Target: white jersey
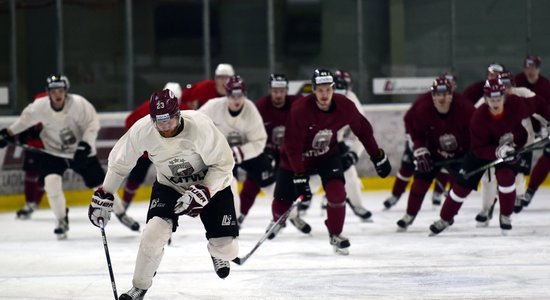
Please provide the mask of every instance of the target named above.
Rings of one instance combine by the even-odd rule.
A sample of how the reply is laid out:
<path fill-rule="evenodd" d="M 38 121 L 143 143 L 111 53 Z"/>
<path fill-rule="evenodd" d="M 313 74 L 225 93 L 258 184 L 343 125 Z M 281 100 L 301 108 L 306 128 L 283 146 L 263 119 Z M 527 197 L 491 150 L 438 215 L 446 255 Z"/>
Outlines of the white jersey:
<path fill-rule="evenodd" d="M 355 152 L 359 157 L 364 150 L 364 147 L 359 140 L 351 130 L 351 128 L 347 125 L 340 129 L 337 134 L 337 141 L 345 141 L 346 145 L 350 147 L 350 151 Z M 352 90 L 348 90 L 345 95 L 346 97 L 354 103 L 360 113 L 365 117 L 365 113 L 361 104 L 356 94 Z"/>
<path fill-rule="evenodd" d="M 225 136 L 230 146 L 238 146 L 242 152 L 244 161 L 254 158 L 262 153 L 267 141 L 267 135 L 262 118 L 254 103 L 248 99 L 245 100 L 241 112 L 236 116 L 232 116 L 229 111 L 227 103 L 228 99 L 225 96 L 212 99 L 205 103 L 199 110 L 209 116 L 213 121 L 216 126 Z"/>
<path fill-rule="evenodd" d="M 115 193 L 124 179 L 130 172 L 143 152 L 147 151 L 150 159 L 155 167 L 157 174 L 157 181 L 161 184 L 171 187 L 182 194 L 190 185 L 201 184 L 209 188 L 211 196 L 230 185 L 234 163 L 232 152 L 223 135 L 214 125 L 212 121 L 201 112 L 187 110 L 180 113 L 183 120 L 183 130 L 175 136 L 170 138 L 165 138 L 160 135 L 149 115 L 138 120 L 117 142 L 109 155 L 107 173 L 103 185 L 106 192 Z"/>
<path fill-rule="evenodd" d="M 64 106 L 61 111 L 55 111 L 50 104 L 49 96 L 42 97 L 35 100 L 26 107 L 22 112 L 20 116 L 9 128 L 13 134 L 17 134 L 39 123 L 43 124 L 43 128 L 40 133 L 40 137 L 44 144 L 46 152 L 57 157 L 69 158 L 73 158 L 78 144 L 81 140 L 87 143 L 91 146 L 91 155 L 96 155 L 96 141 L 100 125 L 99 118 L 95 109 L 90 102 L 80 95 L 74 94 L 67 94 Z"/>

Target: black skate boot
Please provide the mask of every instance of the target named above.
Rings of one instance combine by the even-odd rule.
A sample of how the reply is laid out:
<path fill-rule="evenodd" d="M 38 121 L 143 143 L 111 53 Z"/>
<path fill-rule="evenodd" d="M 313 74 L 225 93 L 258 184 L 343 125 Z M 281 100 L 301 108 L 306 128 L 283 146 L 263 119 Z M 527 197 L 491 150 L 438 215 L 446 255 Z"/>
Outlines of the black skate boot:
<path fill-rule="evenodd" d="M 278 233 L 280 230 L 286 226 L 285 223 L 283 223 L 278 225 L 273 229 L 273 231 L 268 236 L 267 238 L 270 240 L 274 238 Z M 268 226 L 268 227 L 266 230 L 266 232 L 270 230 L 268 229 L 271 228 L 275 223 L 276 222 L 272 220 Z"/>
<path fill-rule="evenodd" d="M 430 236 L 434 236 L 438 234 L 453 224 L 453 221 L 446 221 L 442 219 L 435 221 L 429 228 L 431 232 L 430 235 Z"/>
<path fill-rule="evenodd" d="M 311 231 L 311 226 L 297 215 L 295 218 L 289 218 L 290 221 L 292 225 L 293 225 L 300 231 L 305 234 L 309 234 Z"/>
<path fill-rule="evenodd" d="M 397 221 L 397 225 L 398 227 L 397 231 L 399 232 L 403 232 L 407 230 L 408 226 L 412 224 L 416 216 L 412 216 L 408 214 L 405 214 L 401 219 Z"/>
<path fill-rule="evenodd" d="M 393 206 L 398 202 L 399 198 L 393 195 L 389 197 L 383 202 L 383 203 L 386 210 L 390 209 Z"/>
<path fill-rule="evenodd" d="M 148 290 L 137 289 L 139 288 L 133 287 L 127 292 L 122 294 L 119 298 L 119 300 L 143 300 L 144 298 L 144 296 L 147 291 Z"/>
<path fill-rule="evenodd" d="M 346 198 L 346 201 L 351 208 L 355 215 L 359 217 L 360 218 L 362 222 L 372 222 L 372 213 L 360 205 L 354 206 L 349 199 L 350 198 Z"/>
<path fill-rule="evenodd" d="M 230 271 L 230 265 L 229 261 L 221 259 L 211 256 L 213 263 L 214 269 L 217 275 L 222 279 L 224 279 L 229 275 Z"/>
<path fill-rule="evenodd" d="M 501 214 L 499 219 L 500 223 L 500 227 L 502 232 L 502 235 L 507 235 L 508 233 L 512 228 L 511 220 L 510 216 L 506 216 Z"/>
<path fill-rule="evenodd" d="M 69 229 L 68 213 L 64 218 L 58 220 L 57 226 L 54 230 L 54 234 L 56 234 L 58 240 L 63 240 L 67 238 L 67 232 Z"/>
<path fill-rule="evenodd" d="M 32 202 L 28 202 L 24 207 L 16 212 L 16 217 L 17 219 L 26 220 L 31 218 L 32 214 L 37 207 L 36 203 Z"/>
<path fill-rule="evenodd" d="M 350 244 L 349 239 L 341 235 L 332 235 L 331 233 L 330 238 L 330 243 L 333 247 L 335 253 L 342 255 L 347 255 L 349 254 L 349 250 Z"/>
<path fill-rule="evenodd" d="M 139 231 L 140 227 L 139 223 L 125 213 L 121 213 L 123 214 L 116 214 L 117 217 L 121 223 L 129 228 L 133 231 Z"/>

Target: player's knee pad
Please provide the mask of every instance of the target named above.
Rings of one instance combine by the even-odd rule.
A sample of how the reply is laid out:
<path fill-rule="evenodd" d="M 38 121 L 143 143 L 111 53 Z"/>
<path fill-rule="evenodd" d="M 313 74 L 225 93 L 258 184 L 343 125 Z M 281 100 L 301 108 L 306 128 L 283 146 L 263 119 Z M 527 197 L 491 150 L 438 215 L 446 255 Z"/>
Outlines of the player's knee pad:
<path fill-rule="evenodd" d="M 50 200 L 56 199 L 60 197 L 63 197 L 62 180 L 62 176 L 61 176 L 57 174 L 48 174 L 44 179 L 44 189 L 46 192 Z"/>
<path fill-rule="evenodd" d="M 162 249 L 167 242 L 170 238 L 172 233 L 172 220 L 160 218 L 156 216 L 150 219 L 146 225 L 142 235 L 140 247 L 145 251 L 148 249 Z"/>
<path fill-rule="evenodd" d="M 238 256 L 239 246 L 237 239 L 233 237 L 229 236 L 227 237 L 210 238 L 208 241 L 207 247 L 210 254 L 215 257 L 226 260 L 231 260 Z"/>

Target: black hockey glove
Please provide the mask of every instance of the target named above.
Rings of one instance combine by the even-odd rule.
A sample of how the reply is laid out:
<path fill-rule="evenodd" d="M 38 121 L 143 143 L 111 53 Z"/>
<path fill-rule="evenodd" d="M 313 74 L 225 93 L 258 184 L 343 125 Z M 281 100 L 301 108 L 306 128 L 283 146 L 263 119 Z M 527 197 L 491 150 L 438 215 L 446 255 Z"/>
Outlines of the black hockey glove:
<path fill-rule="evenodd" d="M 295 190 L 295 192 L 297 196 L 303 195 L 303 198 L 302 203 L 306 204 L 310 203 L 312 198 L 312 194 L 309 183 L 309 177 L 308 175 L 295 173 L 293 178 L 293 182 Z"/>
<path fill-rule="evenodd" d="M 390 174 L 391 170 L 391 165 L 389 160 L 383 149 L 379 149 L 379 154 L 376 156 L 371 157 L 371 161 L 373 162 L 375 169 L 377 173 L 381 178 L 385 178 L 386 177 Z"/>
<path fill-rule="evenodd" d="M 191 185 L 177 201 L 174 208 L 174 213 L 177 215 L 188 215 L 192 217 L 198 216 L 201 212 L 204 206 L 207 205 L 210 200 L 210 193 L 208 188 L 202 185 Z"/>
<path fill-rule="evenodd" d="M 6 127 L 5 129 L 0 130 L 0 148 L 4 148 L 5 147 L 10 143 L 14 143 L 15 141 L 14 137 L 9 134 Z"/>
<path fill-rule="evenodd" d="M 86 167 L 88 156 L 91 152 L 91 146 L 87 143 L 83 141 L 80 141 L 78 145 L 73 160 L 73 169 L 76 170 L 80 170 Z"/>
<path fill-rule="evenodd" d="M 428 173 L 432 172 L 434 167 L 430 152 L 427 148 L 423 147 L 422 147 L 415 150 L 414 150 L 413 154 L 415 159 L 415 163 L 417 171 L 421 173 Z"/>
<path fill-rule="evenodd" d="M 40 124 L 33 126 L 22 132 L 18 134 L 18 139 L 21 144 L 26 144 L 29 139 L 39 139 L 40 137 L 40 132 L 42 131 L 43 127 L 41 123 Z"/>
<path fill-rule="evenodd" d="M 358 155 L 353 151 L 349 151 L 349 152 L 342 154 L 341 157 L 343 171 L 347 171 L 350 167 L 356 164 L 358 160 Z"/>

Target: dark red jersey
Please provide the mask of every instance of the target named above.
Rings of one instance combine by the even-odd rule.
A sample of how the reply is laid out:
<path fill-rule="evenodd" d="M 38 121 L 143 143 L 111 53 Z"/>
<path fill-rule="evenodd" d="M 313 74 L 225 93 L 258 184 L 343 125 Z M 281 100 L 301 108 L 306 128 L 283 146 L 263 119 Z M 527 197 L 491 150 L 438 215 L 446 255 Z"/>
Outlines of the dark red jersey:
<path fill-rule="evenodd" d="M 515 76 L 515 83 L 517 87 L 525 87 L 533 91 L 537 95 L 543 97 L 550 105 L 550 81 L 545 77 L 539 74 L 539 78 L 535 84 L 531 84 L 527 79 L 524 73 L 520 73 Z"/>
<path fill-rule="evenodd" d="M 283 107 L 279 108 L 274 107 L 271 102 L 271 95 L 270 95 L 259 98 L 255 103 L 263 120 L 268 137 L 266 143 L 266 148 L 278 152 L 282 145 L 285 132 L 285 123 L 292 104 L 295 100 L 302 96 L 286 95 L 285 104 Z"/>
<path fill-rule="evenodd" d="M 470 129 L 471 149 L 476 156 L 481 159 L 492 160 L 496 159 L 495 149 L 500 145 L 512 141 L 517 148 L 523 147 L 527 140 L 527 132 L 520 122 L 525 118 L 537 113 L 547 119 L 550 117 L 550 110 L 548 105 L 542 97 L 538 96 L 530 98 L 524 98 L 513 95 L 507 95 L 505 100 L 503 113 L 497 117 L 491 115 L 488 105 L 484 103 L 473 114 L 470 125 Z"/>
<path fill-rule="evenodd" d="M 215 98 L 223 96 L 217 92 L 215 80 L 204 80 L 196 83 L 191 86 L 182 96 L 182 102 L 189 104 L 197 100 L 197 105 L 196 109 L 200 108 L 205 103 L 209 100 Z"/>
<path fill-rule="evenodd" d="M 297 173 L 303 173 L 307 170 L 315 169 L 317 165 L 323 164 L 325 159 L 330 156 L 339 154 L 339 149 L 337 145 L 337 131 L 348 124 L 352 131 L 359 139 L 371 157 L 378 155 L 379 147 L 373 135 L 373 129 L 370 123 L 358 110 L 354 103 L 344 96 L 334 93 L 332 97 L 332 104 L 329 111 L 321 111 L 316 104 L 316 99 L 314 94 L 306 96 L 295 101 L 290 110 L 287 120 L 284 141 L 281 153 L 281 166 Z"/>
<path fill-rule="evenodd" d="M 478 101 L 484 94 L 484 90 L 483 90 L 485 83 L 485 81 L 478 81 L 480 82 L 476 82 L 469 86 L 462 92 L 462 96 L 468 99 L 471 103 L 475 105 Z"/>
<path fill-rule="evenodd" d="M 423 97 L 417 100 L 413 109 L 409 114 L 410 123 L 409 128 L 409 133 L 413 143 L 413 150 L 424 147 L 429 150 L 434 160 L 444 160 L 451 159 L 463 156 L 469 150 L 470 142 L 469 122 L 475 109 L 472 103 L 458 94 L 454 94 L 448 114 L 440 114 L 436 109 L 433 102 L 432 97 Z"/>

